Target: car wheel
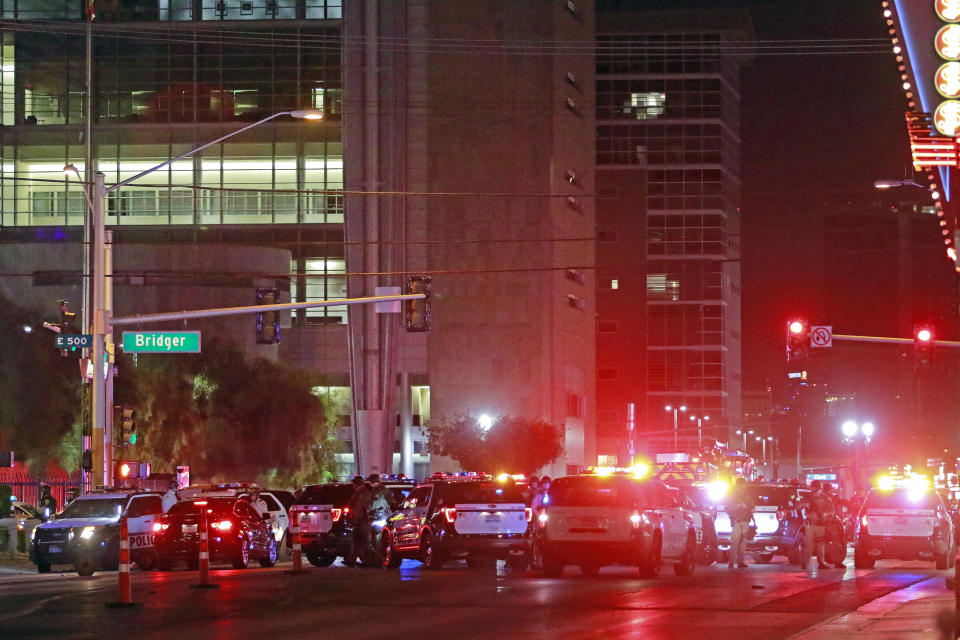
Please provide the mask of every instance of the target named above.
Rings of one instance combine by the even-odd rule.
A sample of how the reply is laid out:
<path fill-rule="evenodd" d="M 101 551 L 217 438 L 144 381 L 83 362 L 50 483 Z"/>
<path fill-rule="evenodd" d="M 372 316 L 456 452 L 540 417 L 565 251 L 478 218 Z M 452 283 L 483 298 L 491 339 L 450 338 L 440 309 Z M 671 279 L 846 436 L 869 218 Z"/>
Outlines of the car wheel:
<path fill-rule="evenodd" d="M 675 574 L 679 576 L 688 576 L 693 575 L 696 565 L 696 539 L 695 534 L 691 534 L 688 538 L 687 544 L 681 560 L 674 565 Z"/>
<path fill-rule="evenodd" d="M 584 561 L 580 563 L 580 570 L 583 575 L 587 577 L 596 577 L 599 573 L 600 565 L 595 561 L 589 560 L 591 561 Z"/>
<path fill-rule="evenodd" d="M 51 572 L 51 564 L 47 562 L 43 561 L 37 561 L 36 564 L 38 573 L 47 573 Z"/>
<path fill-rule="evenodd" d="M 652 546 L 647 556 L 641 559 L 638 569 L 641 577 L 646 578 L 655 578 L 659 576 L 661 565 L 662 542 L 660 536 L 656 535 L 653 540 Z"/>
<path fill-rule="evenodd" d="M 948 554 L 936 554 L 935 557 L 936 569 L 941 570 L 945 570 L 949 568 L 949 558 Z"/>
<path fill-rule="evenodd" d="M 530 565 L 530 556 L 527 552 L 523 554 L 515 556 L 508 556 L 507 563 L 512 570 L 519 571 L 525 571 Z"/>
<path fill-rule="evenodd" d="M 875 565 L 876 559 L 865 554 L 860 553 L 856 547 L 854 553 L 854 566 L 858 569 L 873 569 Z"/>
<path fill-rule="evenodd" d="M 276 564 L 278 552 L 277 547 L 276 539 L 271 535 L 269 539 L 268 551 L 267 552 L 267 557 L 259 560 L 260 567 L 268 568 L 272 567 Z"/>
<path fill-rule="evenodd" d="M 563 574 L 564 565 L 561 558 L 552 554 L 543 551 L 541 558 L 542 558 L 542 567 L 545 577 L 554 578 L 559 577 Z"/>
<path fill-rule="evenodd" d="M 767 564 L 771 562 L 774 556 L 774 553 L 758 553 L 754 555 L 757 562 L 763 564 Z"/>
<path fill-rule="evenodd" d="M 393 545 L 390 536 L 386 534 L 381 534 L 381 550 L 382 566 L 385 568 L 394 569 L 399 568 L 402 562 L 402 558 L 396 551 Z"/>
<path fill-rule="evenodd" d="M 333 564 L 336 559 L 336 555 L 315 552 L 308 550 L 305 553 L 307 559 L 313 566 L 320 567 L 327 567 Z"/>
<path fill-rule="evenodd" d="M 278 547 L 278 554 L 277 559 L 282 561 L 291 559 L 291 550 L 288 544 L 288 531 L 285 530 L 282 537 Z"/>
<path fill-rule="evenodd" d="M 80 576 L 88 577 L 93 575 L 95 572 L 95 566 L 91 559 L 87 558 L 80 558 L 75 564 L 76 573 Z"/>
<path fill-rule="evenodd" d="M 787 556 L 789 562 L 794 565 L 799 566 L 803 565 L 803 560 L 805 548 L 805 532 L 801 530 L 798 534 L 797 540 L 794 546 L 788 551 Z"/>
<path fill-rule="evenodd" d="M 249 551 L 249 544 L 248 540 L 244 538 L 240 542 L 238 551 L 231 561 L 231 563 L 234 569 L 244 569 L 248 566 L 250 558 Z"/>
<path fill-rule="evenodd" d="M 424 568 L 430 570 L 435 570 L 441 568 L 443 560 L 440 557 L 434 543 L 432 535 L 428 533 L 424 533 L 421 543 L 420 550 L 420 557 Z"/>

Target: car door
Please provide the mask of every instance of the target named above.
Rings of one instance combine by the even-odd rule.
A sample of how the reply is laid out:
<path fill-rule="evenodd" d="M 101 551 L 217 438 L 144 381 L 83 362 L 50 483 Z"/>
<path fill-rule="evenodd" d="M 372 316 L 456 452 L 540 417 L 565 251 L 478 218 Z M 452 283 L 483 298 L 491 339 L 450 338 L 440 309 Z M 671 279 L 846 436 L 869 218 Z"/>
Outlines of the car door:
<path fill-rule="evenodd" d="M 162 498 L 157 495 L 139 495 L 131 498 L 125 511 L 128 526 L 129 546 L 131 550 L 152 547 L 154 543 L 153 525 L 159 518 L 163 511 L 162 506 Z"/>
<path fill-rule="evenodd" d="M 394 524 L 394 528 L 397 544 L 402 547 L 409 546 L 417 546 L 419 542 L 419 531 L 426 514 L 432 492 L 432 485 L 415 488 L 406 499 L 400 511 Z"/>
<path fill-rule="evenodd" d="M 686 535 L 687 523 L 682 510 L 677 503 L 671 491 L 660 483 L 654 483 L 654 496 L 656 501 L 657 509 L 661 514 L 664 527 L 663 546 L 663 556 L 677 557 L 682 554 L 686 541 Z"/>
<path fill-rule="evenodd" d="M 238 500 L 235 505 L 234 510 L 234 514 L 243 521 L 244 529 L 249 532 L 249 538 L 252 549 L 261 550 L 267 548 L 269 538 L 271 534 L 267 525 L 260 514 L 248 503 L 242 500 Z"/>
<path fill-rule="evenodd" d="M 274 537 L 278 542 L 282 540 L 283 533 L 287 530 L 288 522 L 288 516 L 283 507 L 273 494 L 264 492 L 260 494 L 267 506 L 271 518 L 268 525 Z"/>

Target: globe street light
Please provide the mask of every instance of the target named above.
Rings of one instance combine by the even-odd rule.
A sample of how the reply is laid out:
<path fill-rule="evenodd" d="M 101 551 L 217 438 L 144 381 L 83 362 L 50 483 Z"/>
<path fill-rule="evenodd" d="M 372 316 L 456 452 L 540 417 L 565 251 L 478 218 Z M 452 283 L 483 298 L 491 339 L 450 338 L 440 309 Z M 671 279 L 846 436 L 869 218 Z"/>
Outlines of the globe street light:
<path fill-rule="evenodd" d="M 664 409 L 668 412 L 673 411 L 674 437 L 674 451 L 678 451 L 678 412 L 686 412 L 686 405 L 681 405 L 675 408 L 671 405 L 666 405 Z"/>
<path fill-rule="evenodd" d="M 492 417 L 487 414 L 483 414 L 478 417 L 477 423 L 479 427 L 485 432 L 489 430 L 493 426 L 493 421 Z"/>
<path fill-rule="evenodd" d="M 865 446 L 869 443 L 875 432 L 875 425 L 871 422 L 866 422 L 859 424 L 852 420 L 848 420 L 843 423 L 841 427 L 845 443 L 854 445 L 854 470 L 853 474 L 854 478 L 855 488 L 859 488 L 861 472 L 861 457 Z"/>
<path fill-rule="evenodd" d="M 692 421 L 696 421 L 698 429 L 698 449 L 702 448 L 702 425 L 704 420 L 709 421 L 709 416 L 705 416 L 699 417 L 691 414 L 690 419 Z"/>

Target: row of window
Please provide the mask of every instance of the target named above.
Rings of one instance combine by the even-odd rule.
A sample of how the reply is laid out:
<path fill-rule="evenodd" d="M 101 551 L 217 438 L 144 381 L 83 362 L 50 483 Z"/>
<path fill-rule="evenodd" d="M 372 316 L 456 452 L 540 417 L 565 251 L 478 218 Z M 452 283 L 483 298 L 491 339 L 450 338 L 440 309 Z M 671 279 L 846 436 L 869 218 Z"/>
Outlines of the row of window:
<path fill-rule="evenodd" d="M 96 22 L 223 20 L 247 20 L 342 19 L 343 0 L 123 0 L 123 2 L 95 2 Z M 0 0 L 0 16 L 6 20 L 84 20 L 87 0 Z"/>

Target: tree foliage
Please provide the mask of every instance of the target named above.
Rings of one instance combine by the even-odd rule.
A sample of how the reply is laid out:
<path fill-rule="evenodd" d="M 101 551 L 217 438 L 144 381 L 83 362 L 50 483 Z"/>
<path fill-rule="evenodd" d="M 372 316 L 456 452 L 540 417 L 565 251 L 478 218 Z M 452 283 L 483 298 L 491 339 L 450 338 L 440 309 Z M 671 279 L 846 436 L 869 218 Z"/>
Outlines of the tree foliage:
<path fill-rule="evenodd" d="M 460 414 L 452 420 L 440 420 L 424 428 L 428 436 L 428 447 L 431 453 L 451 457 L 464 469 L 496 473 L 505 472 L 530 474 L 560 458 L 564 452 L 563 444 L 565 433 L 563 426 L 551 424 L 542 420 L 510 416 L 500 416 L 487 431 L 480 427 L 476 417 L 469 414 Z"/>
<path fill-rule="evenodd" d="M 332 418 L 324 408 L 324 400 L 313 393 L 311 375 L 262 359 L 249 360 L 228 345 L 207 341 L 202 354 L 139 354 L 134 365 L 132 356 L 126 356 L 124 383 L 117 385 L 116 400 L 137 410 L 138 442 L 129 453 L 135 459 L 150 460 L 154 470 L 171 472 L 177 464 L 189 464 L 193 478 L 210 481 L 251 481 L 286 486 L 329 479 L 335 472 L 334 454 L 336 447 Z"/>
<path fill-rule="evenodd" d="M 57 462 L 68 470 L 78 466 L 80 441 L 79 426 L 82 409 L 80 370 L 77 357 L 62 358 L 55 346 L 55 334 L 42 328 L 42 320 L 54 320 L 59 311 L 55 301 L 51 301 L 51 311 L 46 318 L 37 313 L 20 308 L 11 301 L 0 298 L 4 311 L 0 316 L 0 441 L 6 436 L 18 459 L 26 460 L 34 469 L 45 469 L 48 463 Z M 32 327 L 32 332 L 24 332 L 24 326 Z M 68 445 L 72 440 L 74 444 L 72 452 Z"/>

